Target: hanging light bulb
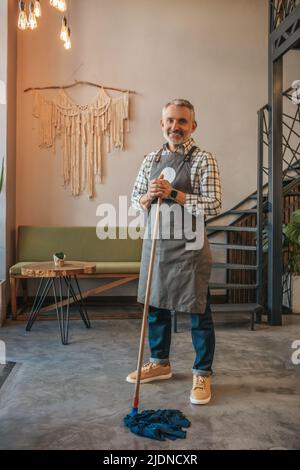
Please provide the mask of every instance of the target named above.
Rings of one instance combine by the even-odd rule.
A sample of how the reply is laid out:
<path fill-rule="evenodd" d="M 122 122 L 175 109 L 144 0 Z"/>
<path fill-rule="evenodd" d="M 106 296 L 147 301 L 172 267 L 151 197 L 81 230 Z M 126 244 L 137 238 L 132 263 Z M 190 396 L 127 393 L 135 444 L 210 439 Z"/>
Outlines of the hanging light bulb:
<path fill-rule="evenodd" d="M 36 17 L 34 11 L 34 4 L 33 0 L 30 1 L 29 11 L 30 11 L 28 19 L 28 27 L 32 30 L 36 28 L 37 28 L 37 22 Z"/>
<path fill-rule="evenodd" d="M 71 49 L 71 37 L 70 39 L 71 33 L 70 28 L 68 28 L 67 37 L 67 38 L 64 44 L 65 49 L 67 50 Z"/>
<path fill-rule="evenodd" d="M 50 0 L 50 5 L 58 9 L 59 11 L 64 12 L 67 10 L 67 5 L 66 0 Z"/>
<path fill-rule="evenodd" d="M 42 14 L 41 9 L 41 5 L 39 0 L 35 0 L 34 7 L 34 11 L 35 15 L 37 18 L 41 17 Z"/>
<path fill-rule="evenodd" d="M 27 17 L 25 9 L 25 1 L 20 0 L 22 1 L 19 2 L 19 10 L 18 27 L 19 29 L 24 30 L 27 28 Z"/>
<path fill-rule="evenodd" d="M 60 38 L 62 41 L 67 41 L 68 36 L 68 32 L 67 21 L 66 17 L 64 16 L 62 21 L 62 25 L 61 29 Z"/>
<path fill-rule="evenodd" d="M 65 12 L 67 9 L 66 0 L 58 0 L 57 5 L 57 9 L 62 12 Z"/>

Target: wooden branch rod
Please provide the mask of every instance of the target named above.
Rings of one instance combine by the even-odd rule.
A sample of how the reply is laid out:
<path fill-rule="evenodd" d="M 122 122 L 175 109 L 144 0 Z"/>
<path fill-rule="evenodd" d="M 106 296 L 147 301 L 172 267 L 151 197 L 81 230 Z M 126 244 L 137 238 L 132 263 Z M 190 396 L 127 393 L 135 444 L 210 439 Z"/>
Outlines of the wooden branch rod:
<path fill-rule="evenodd" d="M 116 91 L 132 93 L 132 94 L 136 94 L 136 92 L 132 90 L 128 90 L 114 87 L 105 86 L 95 83 L 88 81 L 79 81 L 75 80 L 75 83 L 67 85 L 61 86 L 53 86 L 37 87 L 33 87 L 25 89 L 24 92 L 25 93 L 29 91 L 35 90 L 56 89 L 65 89 L 74 87 L 80 84 L 95 86 L 95 87 L 100 88 Z"/>

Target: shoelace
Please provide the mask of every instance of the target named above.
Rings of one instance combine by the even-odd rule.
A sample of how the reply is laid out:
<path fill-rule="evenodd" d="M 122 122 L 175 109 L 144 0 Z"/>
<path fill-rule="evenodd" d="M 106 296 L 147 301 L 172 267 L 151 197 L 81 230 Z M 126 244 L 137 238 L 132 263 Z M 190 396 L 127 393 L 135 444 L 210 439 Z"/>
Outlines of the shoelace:
<path fill-rule="evenodd" d="M 158 364 L 154 362 L 147 362 L 149 363 L 145 363 L 142 367 L 142 370 L 148 370 L 155 366 L 159 365 Z"/>
<path fill-rule="evenodd" d="M 142 367 L 143 370 L 146 370 L 151 368 L 154 364 L 155 363 L 149 362 L 147 363 L 145 363 Z"/>
<path fill-rule="evenodd" d="M 195 381 L 194 386 L 202 389 L 203 390 L 205 389 L 206 385 L 206 381 L 204 377 L 200 376 L 196 376 L 196 380 Z"/>

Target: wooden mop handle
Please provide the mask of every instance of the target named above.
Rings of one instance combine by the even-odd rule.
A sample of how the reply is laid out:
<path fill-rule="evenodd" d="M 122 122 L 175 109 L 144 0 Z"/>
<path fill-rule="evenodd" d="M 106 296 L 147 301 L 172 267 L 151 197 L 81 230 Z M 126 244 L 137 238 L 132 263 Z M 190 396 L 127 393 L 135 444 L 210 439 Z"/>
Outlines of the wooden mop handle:
<path fill-rule="evenodd" d="M 138 408 L 139 402 L 139 398 L 140 384 L 142 364 L 144 354 L 145 338 L 147 321 L 152 280 L 153 270 L 155 257 L 157 236 L 159 227 L 160 209 L 161 202 L 161 198 L 158 198 L 153 233 L 151 251 L 148 273 L 147 283 L 146 287 L 145 300 L 143 312 L 143 316 L 141 332 L 140 339 L 138 360 L 137 371 L 137 376 L 133 401 L 133 408 Z"/>

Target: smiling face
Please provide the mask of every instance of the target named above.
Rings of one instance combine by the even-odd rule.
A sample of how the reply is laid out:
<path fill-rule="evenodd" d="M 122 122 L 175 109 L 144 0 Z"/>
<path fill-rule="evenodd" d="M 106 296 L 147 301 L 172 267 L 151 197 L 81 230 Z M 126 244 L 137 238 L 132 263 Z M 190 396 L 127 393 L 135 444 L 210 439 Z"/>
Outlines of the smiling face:
<path fill-rule="evenodd" d="M 167 141 L 172 152 L 177 146 L 182 144 L 188 140 L 193 132 L 196 130 L 197 124 L 194 118 L 194 114 L 192 110 L 184 106 L 180 106 L 172 104 L 163 109 L 163 113 L 162 118 L 160 122 L 164 137 Z"/>

